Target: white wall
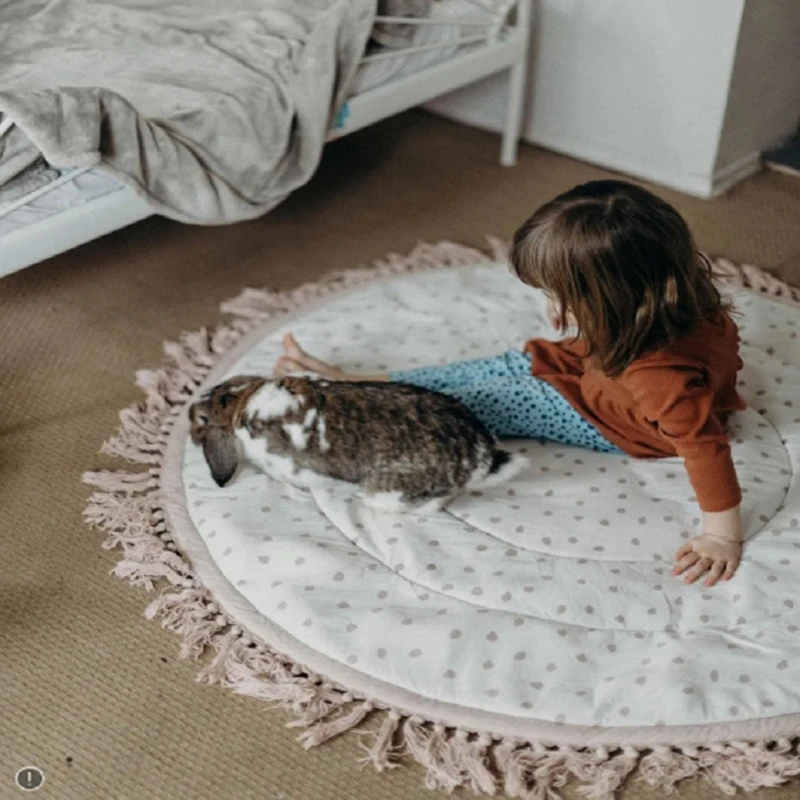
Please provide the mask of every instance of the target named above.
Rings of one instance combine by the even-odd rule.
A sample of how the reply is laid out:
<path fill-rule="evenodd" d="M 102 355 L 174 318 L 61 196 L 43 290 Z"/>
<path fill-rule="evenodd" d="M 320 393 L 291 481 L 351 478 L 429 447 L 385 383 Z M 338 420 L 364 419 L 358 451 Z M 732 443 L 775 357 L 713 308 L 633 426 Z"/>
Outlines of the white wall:
<path fill-rule="evenodd" d="M 770 77 L 755 79 L 751 73 L 782 27 L 784 40 L 771 68 L 793 71 L 783 82 L 800 85 L 800 44 L 796 37 L 798 20 L 785 27 L 784 16 L 800 17 L 799 0 L 747 0 L 748 14 L 743 0 L 540 0 L 535 3 L 528 107 L 522 136 L 529 142 L 700 196 L 708 196 L 742 175 L 758 168 L 758 161 L 736 164 L 765 138 L 774 141 L 776 132 L 785 129 L 793 114 L 773 109 L 775 98 L 763 90 Z M 433 110 L 478 126 L 499 130 L 505 105 L 506 76 L 502 74 L 433 103 Z M 752 95 L 762 96 L 770 125 L 752 123 Z M 743 48 L 736 59 L 741 26 L 745 37 L 758 30 L 759 43 Z M 780 63 L 793 45 L 795 59 L 788 64 Z M 737 83 L 728 103 L 735 62 Z M 723 125 L 732 125 L 723 136 Z M 785 96 L 786 86 L 776 93 Z"/>
<path fill-rule="evenodd" d="M 722 174 L 781 142 L 796 131 L 800 117 L 800 2 L 796 0 L 748 0 L 745 7 L 716 164 L 716 174 Z"/>

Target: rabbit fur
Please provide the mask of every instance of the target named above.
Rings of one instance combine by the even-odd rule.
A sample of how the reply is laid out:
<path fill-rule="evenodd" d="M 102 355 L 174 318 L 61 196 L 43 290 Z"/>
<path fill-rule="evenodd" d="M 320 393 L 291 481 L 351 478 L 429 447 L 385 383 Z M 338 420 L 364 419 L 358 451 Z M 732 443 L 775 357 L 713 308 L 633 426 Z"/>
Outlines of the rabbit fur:
<path fill-rule="evenodd" d="M 275 379 L 253 376 L 235 376 L 211 388 L 189 408 L 192 441 L 202 448 L 214 481 L 222 487 L 229 482 L 244 459 L 274 478 L 306 490 L 336 480 L 358 485 L 367 504 L 387 511 L 438 510 L 463 491 L 498 484 L 516 475 L 527 463 L 525 458 L 500 449 L 494 436 L 459 400 L 437 392 L 401 383 L 332 381 L 316 378 L 291 376 Z"/>

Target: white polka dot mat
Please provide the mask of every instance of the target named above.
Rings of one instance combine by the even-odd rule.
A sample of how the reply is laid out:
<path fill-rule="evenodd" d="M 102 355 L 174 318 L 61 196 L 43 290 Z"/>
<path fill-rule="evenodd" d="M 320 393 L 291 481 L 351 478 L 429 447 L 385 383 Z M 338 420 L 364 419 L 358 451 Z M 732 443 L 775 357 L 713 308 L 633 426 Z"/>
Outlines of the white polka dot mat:
<path fill-rule="evenodd" d="M 317 744 L 358 725 L 375 709 L 385 712 L 369 757 L 381 769 L 400 748 L 427 766 L 427 785 L 541 798 L 572 774 L 591 785 L 591 797 L 608 798 L 632 769 L 665 788 L 700 771 L 725 790 L 777 784 L 800 771 L 794 740 L 800 731 L 800 431 L 800 293 L 757 270 L 718 262 L 732 285 L 760 287 L 734 290 L 745 365 L 738 386 L 751 407 L 731 420 L 732 447 L 742 488 L 747 538 L 743 561 L 733 580 L 707 590 L 669 575 L 675 549 L 701 529 L 698 509 L 680 460 L 640 460 L 530 440 L 506 443 L 529 456 L 529 469 L 507 484 L 462 496 L 440 513 L 395 515 L 366 508 L 345 489 L 299 492 L 246 466 L 225 489 L 214 485 L 201 452 L 188 441 L 187 405 L 206 388 L 235 373 L 268 374 L 280 352 L 282 336 L 290 330 L 310 352 L 355 371 L 367 373 L 500 353 L 536 336 L 549 336 L 543 298 L 477 251 L 445 243 L 422 246 L 407 259 L 391 259 L 375 272 L 354 271 L 286 293 L 248 292 L 225 308 L 235 319 L 215 332 L 199 331 L 166 348 L 173 365 L 137 375 L 146 399 L 122 413 L 122 428 L 103 450 L 149 467 L 145 472 L 88 473 L 86 480 L 98 486 L 85 515 L 124 550 L 116 574 L 149 588 L 166 579 L 171 585 L 147 611 L 184 637 L 184 655 L 213 652 L 200 677 L 285 705 L 307 729 L 306 744 Z"/>
<path fill-rule="evenodd" d="M 700 528 L 699 512 L 680 460 L 639 460 L 535 441 L 511 441 L 510 448 L 530 455 L 531 468 L 506 485 L 465 496 L 434 516 L 394 515 L 367 509 L 345 491 L 303 494 L 247 468 L 224 490 L 214 485 L 200 449 L 189 445 L 182 455 L 187 507 L 195 529 L 217 571 L 260 615 L 321 656 L 424 698 L 500 715 L 585 726 L 697 725 L 800 712 L 800 588 L 800 484 L 793 472 L 800 458 L 800 365 L 797 312 L 747 293 L 738 299 L 745 366 L 739 386 L 752 408 L 732 420 L 733 450 L 743 491 L 748 544 L 736 579 L 712 589 L 686 585 L 668 573 L 675 550 Z M 268 373 L 281 351 L 281 337 L 290 330 L 309 351 L 354 371 L 371 372 L 487 355 L 518 347 L 530 336 L 553 336 L 546 323 L 542 295 L 522 288 L 503 266 L 487 265 L 393 278 L 332 299 L 321 307 L 275 326 L 247 351 L 215 370 L 206 385 L 230 375 Z"/>

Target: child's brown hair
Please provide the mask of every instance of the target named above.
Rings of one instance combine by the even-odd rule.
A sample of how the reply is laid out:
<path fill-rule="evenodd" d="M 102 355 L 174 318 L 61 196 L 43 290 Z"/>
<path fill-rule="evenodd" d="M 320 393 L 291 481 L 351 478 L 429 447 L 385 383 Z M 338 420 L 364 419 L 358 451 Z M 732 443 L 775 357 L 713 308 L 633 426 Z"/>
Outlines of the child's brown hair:
<path fill-rule="evenodd" d="M 567 316 L 571 313 L 589 349 L 590 362 L 610 376 L 617 376 L 644 353 L 661 348 L 690 331 L 700 320 L 713 318 L 728 308 L 712 281 L 711 265 L 698 251 L 685 221 L 671 205 L 644 189 L 626 182 L 607 180 L 581 184 L 539 208 L 516 232 L 511 253 L 511 267 L 523 282 L 553 295 L 560 302 L 563 328 L 567 326 Z"/>

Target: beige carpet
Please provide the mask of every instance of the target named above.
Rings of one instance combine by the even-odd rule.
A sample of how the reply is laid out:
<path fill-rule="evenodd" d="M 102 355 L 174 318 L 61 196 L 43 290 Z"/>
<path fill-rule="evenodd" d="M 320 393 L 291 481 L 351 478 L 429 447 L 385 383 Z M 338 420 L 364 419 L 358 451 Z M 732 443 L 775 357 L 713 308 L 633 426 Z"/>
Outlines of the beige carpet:
<path fill-rule="evenodd" d="M 81 513 L 88 490 L 79 482 L 81 471 L 109 464 L 95 452 L 115 427 L 117 411 L 138 398 L 131 379 L 135 370 L 160 363 L 162 341 L 219 319 L 218 303 L 246 285 L 288 287 L 331 270 L 367 262 L 391 250 L 406 251 L 418 240 L 450 239 L 480 245 L 484 231 L 508 236 L 536 205 L 578 182 L 607 175 L 606 171 L 532 148 L 524 148 L 519 165 L 511 170 L 497 166 L 498 138 L 415 111 L 331 146 L 314 182 L 264 219 L 225 228 L 190 228 L 159 219 L 150 220 L 0 281 L 0 742 L 0 800 L 20 796 L 11 777 L 21 765 L 40 765 L 48 780 L 36 797 L 57 800 L 363 800 L 438 797 L 422 789 L 422 773 L 415 765 L 383 775 L 357 769 L 358 743 L 352 734 L 307 754 L 282 725 L 286 717 L 259 702 L 193 683 L 196 665 L 177 660 L 178 638 L 141 617 L 148 597 L 109 575 L 117 557 L 99 548 L 101 537 L 82 524 Z M 800 284 L 800 180 L 765 171 L 711 203 L 657 189 L 686 215 L 703 249 L 769 267 L 785 279 Z M 715 798 L 723 795 L 698 782 L 682 788 L 681 797 Z M 626 799 L 662 796 L 635 783 L 621 795 Z M 756 795 L 781 800 L 798 796 L 796 785 Z"/>

